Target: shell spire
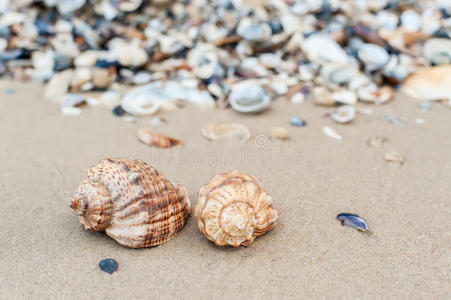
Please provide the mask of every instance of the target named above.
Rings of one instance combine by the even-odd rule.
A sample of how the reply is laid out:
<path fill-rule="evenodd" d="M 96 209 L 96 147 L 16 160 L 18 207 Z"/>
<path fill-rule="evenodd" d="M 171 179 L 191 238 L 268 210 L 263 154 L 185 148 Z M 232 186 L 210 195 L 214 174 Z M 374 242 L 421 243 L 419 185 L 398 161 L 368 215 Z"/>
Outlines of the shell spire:
<path fill-rule="evenodd" d="M 246 246 L 250 245 L 256 237 L 264 234 L 272 229 L 278 216 L 277 212 L 273 207 L 271 198 L 253 176 L 244 174 L 237 171 L 233 171 L 226 174 L 221 174 L 214 177 L 210 180 L 208 184 L 202 187 L 199 192 L 199 196 L 194 213 L 200 230 L 207 238 L 219 246 L 228 246 L 238 247 L 241 245 Z"/>
<path fill-rule="evenodd" d="M 109 159 L 103 160 L 97 165 L 89 169 L 86 177 L 69 201 L 69 205 L 79 217 L 80 222 L 84 225 L 87 230 L 103 231 L 122 245 L 133 248 L 154 246 L 164 243 L 181 230 L 185 224 L 190 212 L 190 203 L 186 190 L 183 186 L 174 184 L 154 168 L 139 160 Z"/>

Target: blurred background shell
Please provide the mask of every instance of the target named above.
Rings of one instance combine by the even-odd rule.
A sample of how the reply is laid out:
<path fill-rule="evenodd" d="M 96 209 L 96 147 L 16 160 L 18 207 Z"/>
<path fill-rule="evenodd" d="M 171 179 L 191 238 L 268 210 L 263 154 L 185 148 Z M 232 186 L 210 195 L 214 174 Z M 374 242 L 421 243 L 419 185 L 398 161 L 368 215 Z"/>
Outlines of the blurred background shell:
<path fill-rule="evenodd" d="M 195 215 L 199 229 L 206 237 L 218 246 L 228 246 L 239 247 L 240 245 L 247 246 L 251 244 L 255 238 L 271 230 L 274 226 L 278 215 L 272 204 L 272 199 L 258 182 L 255 177 L 237 171 L 233 171 L 226 174 L 221 174 L 212 178 L 207 185 L 203 186 L 199 191 L 199 195 L 195 210 Z"/>
<path fill-rule="evenodd" d="M 76 192 L 69 200 L 70 206 L 79 217 L 79 220 L 87 230 L 103 231 L 122 245 L 131 248 L 138 248 L 154 246 L 164 243 L 174 236 L 183 228 L 190 213 L 190 202 L 186 190 L 183 186 L 174 184 L 155 169 L 141 160 L 129 160 L 114 158 L 107 158 L 88 170 L 86 178 L 81 184 Z"/>

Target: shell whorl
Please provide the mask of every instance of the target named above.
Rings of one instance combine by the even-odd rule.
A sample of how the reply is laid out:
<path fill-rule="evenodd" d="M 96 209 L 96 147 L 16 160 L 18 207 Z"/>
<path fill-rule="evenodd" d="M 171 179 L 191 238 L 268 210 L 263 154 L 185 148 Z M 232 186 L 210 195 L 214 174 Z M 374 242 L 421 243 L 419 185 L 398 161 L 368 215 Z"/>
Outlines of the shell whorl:
<path fill-rule="evenodd" d="M 109 159 L 103 160 L 97 165 L 89 169 L 86 177 L 75 194 L 70 198 L 70 206 L 79 217 L 80 222 L 89 230 L 105 231 L 111 237 L 124 246 L 135 248 L 154 246 L 165 242 L 183 228 L 190 211 L 190 203 L 185 188 L 180 185 L 176 186 L 154 168 L 139 160 Z"/>
<path fill-rule="evenodd" d="M 212 178 L 209 183 L 200 189 L 198 201 L 195 210 L 195 215 L 200 231 L 210 240 L 219 246 L 223 246 L 228 245 L 236 247 L 241 245 L 246 246 L 252 243 L 256 237 L 265 233 L 272 229 L 277 218 L 277 213 L 272 204 L 272 199 L 265 191 L 253 176 L 244 174 L 237 171 L 233 171 L 229 173 L 218 175 Z"/>

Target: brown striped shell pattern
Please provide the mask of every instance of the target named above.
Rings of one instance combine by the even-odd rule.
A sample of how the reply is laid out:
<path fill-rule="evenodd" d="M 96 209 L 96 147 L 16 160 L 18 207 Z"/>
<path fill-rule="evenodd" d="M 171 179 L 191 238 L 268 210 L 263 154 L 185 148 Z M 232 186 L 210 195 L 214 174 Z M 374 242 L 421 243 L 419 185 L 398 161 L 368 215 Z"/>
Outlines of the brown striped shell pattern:
<path fill-rule="evenodd" d="M 214 177 L 204 186 L 200 189 L 197 203 L 194 212 L 199 229 L 208 239 L 212 241 L 218 246 L 228 246 L 239 247 L 240 245 L 247 246 L 251 244 L 256 237 L 264 234 L 273 228 L 278 215 L 272 204 L 272 199 L 258 182 L 255 177 L 237 171 L 233 171 L 226 174 L 221 174 Z"/>
<path fill-rule="evenodd" d="M 107 158 L 89 169 L 85 178 L 74 195 L 69 200 L 70 206 L 79 217 L 79 220 L 87 230 L 103 231 L 122 245 L 133 248 L 138 248 L 154 246 L 164 243 L 174 236 L 183 228 L 190 213 L 190 202 L 185 188 L 181 185 L 176 185 L 152 167 L 140 160 L 111 159 Z"/>

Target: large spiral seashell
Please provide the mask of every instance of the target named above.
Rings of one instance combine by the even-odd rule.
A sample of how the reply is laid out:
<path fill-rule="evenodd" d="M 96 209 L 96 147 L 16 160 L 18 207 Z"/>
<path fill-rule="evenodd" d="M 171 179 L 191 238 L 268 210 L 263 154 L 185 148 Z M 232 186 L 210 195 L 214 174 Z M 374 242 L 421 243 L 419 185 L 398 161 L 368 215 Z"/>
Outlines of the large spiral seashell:
<path fill-rule="evenodd" d="M 141 160 L 131 160 L 107 158 L 89 169 L 85 178 L 74 195 L 69 200 L 70 206 L 79 217 L 79 221 L 84 225 L 87 230 L 103 231 L 122 245 L 133 248 L 139 248 L 159 245 L 167 241 L 180 231 L 185 224 L 190 212 L 190 202 L 185 188 L 181 185 L 175 185 L 158 171 Z"/>
<path fill-rule="evenodd" d="M 233 171 L 226 174 L 221 174 L 214 177 L 210 180 L 208 184 L 202 187 L 199 192 L 199 196 L 194 213 L 200 230 L 208 239 L 212 241 L 218 246 L 228 246 L 238 247 L 241 245 L 246 246 L 250 245 L 256 237 L 264 234 L 273 228 L 278 215 L 272 204 L 271 198 L 253 176 L 244 174 L 237 171 Z"/>

